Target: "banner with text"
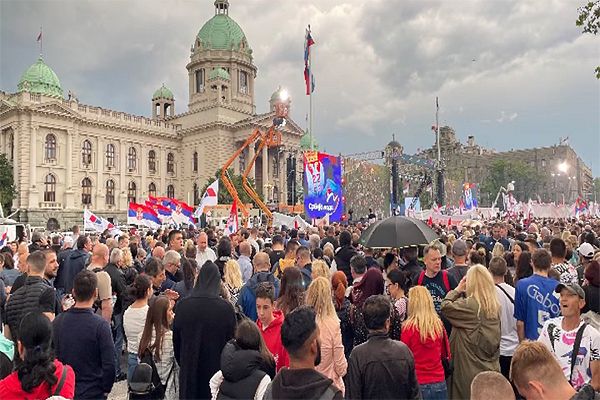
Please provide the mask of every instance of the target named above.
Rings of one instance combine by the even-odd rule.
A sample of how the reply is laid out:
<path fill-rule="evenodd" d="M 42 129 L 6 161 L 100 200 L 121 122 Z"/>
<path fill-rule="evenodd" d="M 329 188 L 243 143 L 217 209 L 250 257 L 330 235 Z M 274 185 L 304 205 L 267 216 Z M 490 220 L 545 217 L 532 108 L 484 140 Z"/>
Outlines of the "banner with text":
<path fill-rule="evenodd" d="M 343 207 L 342 202 L 343 193 L 342 184 L 341 162 L 340 158 L 322 153 L 305 151 L 303 156 L 304 166 L 304 194 L 305 213 L 312 219 L 320 219 L 328 216 L 330 221 L 340 221 Z"/>

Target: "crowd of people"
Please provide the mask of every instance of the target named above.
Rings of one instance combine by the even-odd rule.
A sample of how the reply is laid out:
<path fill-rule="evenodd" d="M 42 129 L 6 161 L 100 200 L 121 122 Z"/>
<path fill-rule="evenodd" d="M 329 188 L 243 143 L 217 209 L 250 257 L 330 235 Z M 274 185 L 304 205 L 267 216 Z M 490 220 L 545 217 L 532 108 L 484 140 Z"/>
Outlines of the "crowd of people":
<path fill-rule="evenodd" d="M 39 399 L 44 398 L 107 399 L 115 383 L 126 380 L 130 398 L 203 399 L 529 399 L 586 400 L 600 397 L 600 220 L 535 220 L 525 226 L 512 219 L 485 222 L 474 229 L 452 226 L 432 225 L 440 237 L 428 245 L 394 249 L 370 249 L 359 245 L 363 224 L 313 227 L 302 230 L 277 227 L 242 229 L 228 237 L 209 228 L 200 231 L 171 229 L 129 233 L 113 238 L 110 233 L 84 234 L 74 227 L 72 236 L 47 238 L 36 232 L 30 244 L 13 242 L 0 250 L 0 311 L 3 333 L 0 337 L 0 399 Z"/>

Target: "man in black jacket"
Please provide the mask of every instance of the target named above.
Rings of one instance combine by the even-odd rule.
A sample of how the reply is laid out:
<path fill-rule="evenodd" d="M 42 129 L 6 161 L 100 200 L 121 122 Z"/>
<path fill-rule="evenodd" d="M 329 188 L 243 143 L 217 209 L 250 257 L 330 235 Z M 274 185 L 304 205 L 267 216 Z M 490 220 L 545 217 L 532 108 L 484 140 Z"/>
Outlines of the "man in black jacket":
<path fill-rule="evenodd" d="M 350 232 L 345 230 L 340 233 L 339 240 L 341 247 L 337 249 L 334 258 L 336 269 L 345 273 L 347 278 L 348 282 L 352 282 L 352 278 L 350 264 L 350 260 L 354 255 L 358 254 L 356 248 L 352 246 L 352 236 Z"/>
<path fill-rule="evenodd" d="M 65 278 L 64 282 L 65 288 L 65 293 L 71 293 L 72 291 L 74 277 L 85 268 L 87 262 L 92 248 L 92 243 L 89 237 L 90 236 L 80 235 L 77 240 L 76 247 L 78 248 L 72 252 L 66 260 L 64 267 Z"/>
<path fill-rule="evenodd" d="M 423 270 L 423 266 L 419 263 L 418 258 L 418 247 L 408 247 L 402 250 L 402 256 L 405 263 L 401 268 L 402 271 L 406 271 L 410 273 L 413 284 L 415 283 L 417 278 Z"/>
<path fill-rule="evenodd" d="M 423 399 L 416 375 L 414 357 L 410 350 L 404 343 L 390 339 L 388 332 L 390 324 L 391 302 L 382 295 L 370 296 L 364 303 L 363 312 L 365 324 L 369 331 L 369 337 L 368 341 L 354 348 L 349 359 L 346 388 L 346 399 Z"/>
<path fill-rule="evenodd" d="M 285 318 L 281 328 L 281 341 L 289 356 L 290 361 L 289 368 L 282 368 L 267 388 L 264 396 L 264 400 L 295 399 L 343 399 L 342 392 L 334 385 L 333 381 L 315 370 L 315 366 L 319 365 L 321 358 L 320 332 L 316 320 L 316 312 L 312 307 L 303 306 L 294 310 Z"/>

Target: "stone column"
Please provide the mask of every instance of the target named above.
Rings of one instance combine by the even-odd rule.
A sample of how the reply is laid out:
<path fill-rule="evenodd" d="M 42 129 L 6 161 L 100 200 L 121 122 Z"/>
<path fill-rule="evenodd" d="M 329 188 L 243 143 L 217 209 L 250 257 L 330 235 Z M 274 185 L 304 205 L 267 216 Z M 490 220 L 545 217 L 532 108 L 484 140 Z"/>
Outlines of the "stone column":
<path fill-rule="evenodd" d="M 11 128 L 8 134 L 10 139 L 10 134 L 12 131 L 12 144 L 9 144 L 9 148 L 7 149 L 7 153 L 10 157 L 10 146 L 12 145 L 13 149 L 13 161 L 13 181 L 15 185 L 19 191 L 23 191 L 24 187 L 23 183 L 19 178 L 22 173 L 20 169 L 21 163 L 20 164 L 21 158 L 19 149 L 21 144 L 20 134 L 19 134 L 22 130 L 22 124 L 18 124 L 16 130 Z M 24 198 L 23 193 L 18 193 L 16 197 L 12 203 L 12 209 L 16 209 L 20 207 Z"/>
<path fill-rule="evenodd" d="M 166 177 L 167 173 L 166 162 L 166 154 L 165 149 L 162 145 L 160 148 L 160 157 L 157 164 L 157 170 L 160 175 L 161 180 L 160 181 L 160 188 L 157 188 L 157 196 L 166 196 Z M 164 164 L 164 169 L 163 167 Z"/>
<path fill-rule="evenodd" d="M 147 198 L 147 191 L 148 189 L 146 179 L 147 171 L 147 162 L 145 158 L 147 153 L 147 149 L 145 144 L 141 144 L 141 150 L 139 159 L 140 167 L 141 181 L 140 186 L 139 195 L 141 199 Z"/>
<path fill-rule="evenodd" d="M 104 143 L 102 138 L 98 137 L 97 157 L 96 166 L 97 170 L 96 193 L 95 210 L 102 210 L 106 208 L 105 200 L 103 195 L 105 186 L 105 182 L 103 180 L 104 158 Z"/>
<path fill-rule="evenodd" d="M 75 207 L 74 202 L 73 174 L 73 148 L 72 150 L 73 137 L 74 135 L 72 130 L 68 128 L 66 138 L 66 182 L 64 202 L 63 206 L 67 209 L 71 209 Z"/>
<path fill-rule="evenodd" d="M 6 144 L 7 130 L 3 130 L 5 131 L 0 131 L 0 153 L 7 153 L 6 148 L 5 150 Z"/>
<path fill-rule="evenodd" d="M 268 168 L 269 164 L 268 152 L 268 148 L 266 145 L 262 150 L 262 161 L 263 159 L 262 166 L 262 177 L 263 183 L 262 181 L 263 186 L 262 191 L 263 189 L 263 197 L 266 203 L 267 200 L 268 202 L 268 190 L 266 186 L 269 182 Z"/>
<path fill-rule="evenodd" d="M 39 127 L 37 126 L 32 126 L 31 132 L 30 153 L 30 160 L 29 183 L 30 181 L 29 190 L 29 208 L 38 208 L 38 197 L 39 191 L 36 185 L 37 183 L 36 171 L 37 161 L 37 152 L 36 152 L 38 143 L 37 142 L 38 131 Z"/>
<path fill-rule="evenodd" d="M 127 202 L 127 193 L 128 187 L 125 176 L 125 173 L 128 167 L 128 152 L 127 145 L 124 140 L 120 140 L 120 146 L 119 155 L 117 156 L 117 160 L 120 173 L 119 190 L 117 193 L 118 195 L 118 210 L 127 210 L 128 207 Z"/>

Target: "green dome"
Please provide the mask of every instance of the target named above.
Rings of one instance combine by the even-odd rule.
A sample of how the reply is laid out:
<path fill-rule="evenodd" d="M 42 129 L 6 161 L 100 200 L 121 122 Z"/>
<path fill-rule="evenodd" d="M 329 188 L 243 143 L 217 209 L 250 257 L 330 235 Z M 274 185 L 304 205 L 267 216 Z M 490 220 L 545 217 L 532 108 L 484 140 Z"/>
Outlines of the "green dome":
<path fill-rule="evenodd" d="M 152 99 L 154 100 L 157 99 L 166 99 L 171 100 L 175 99 L 173 94 L 169 89 L 165 87 L 164 83 L 163 83 L 162 87 L 155 91 L 155 92 Z"/>
<path fill-rule="evenodd" d="M 279 88 L 272 94 L 271 99 L 272 100 L 279 100 L 280 98 L 280 96 L 282 89 L 280 85 Z"/>
<path fill-rule="evenodd" d="M 310 142 L 311 144 L 310 135 L 307 129 L 306 132 L 304 136 L 300 139 L 300 145 L 302 150 L 310 150 Z M 313 140 L 314 150 L 318 150 L 318 142 L 316 137 L 313 137 Z"/>
<path fill-rule="evenodd" d="M 209 80 L 215 78 L 219 77 L 226 80 L 231 80 L 229 73 L 218 65 L 209 75 Z"/>
<path fill-rule="evenodd" d="M 17 86 L 18 88 L 18 92 L 28 91 L 34 93 L 38 93 L 49 96 L 63 97 L 63 91 L 58 78 L 54 71 L 44 63 L 44 62 L 41 56 L 38 61 L 26 70 L 23 74 Z"/>
<path fill-rule="evenodd" d="M 245 37 L 245 35 L 240 26 L 231 18 L 225 14 L 217 14 L 203 25 L 197 35 L 198 39 L 202 42 L 203 48 L 207 48 L 209 41 L 210 43 L 210 48 L 218 50 L 232 50 L 232 39 L 234 43 L 234 49 L 238 50 L 240 45 Z M 251 55 L 252 51 L 246 40 L 247 54 Z"/>

